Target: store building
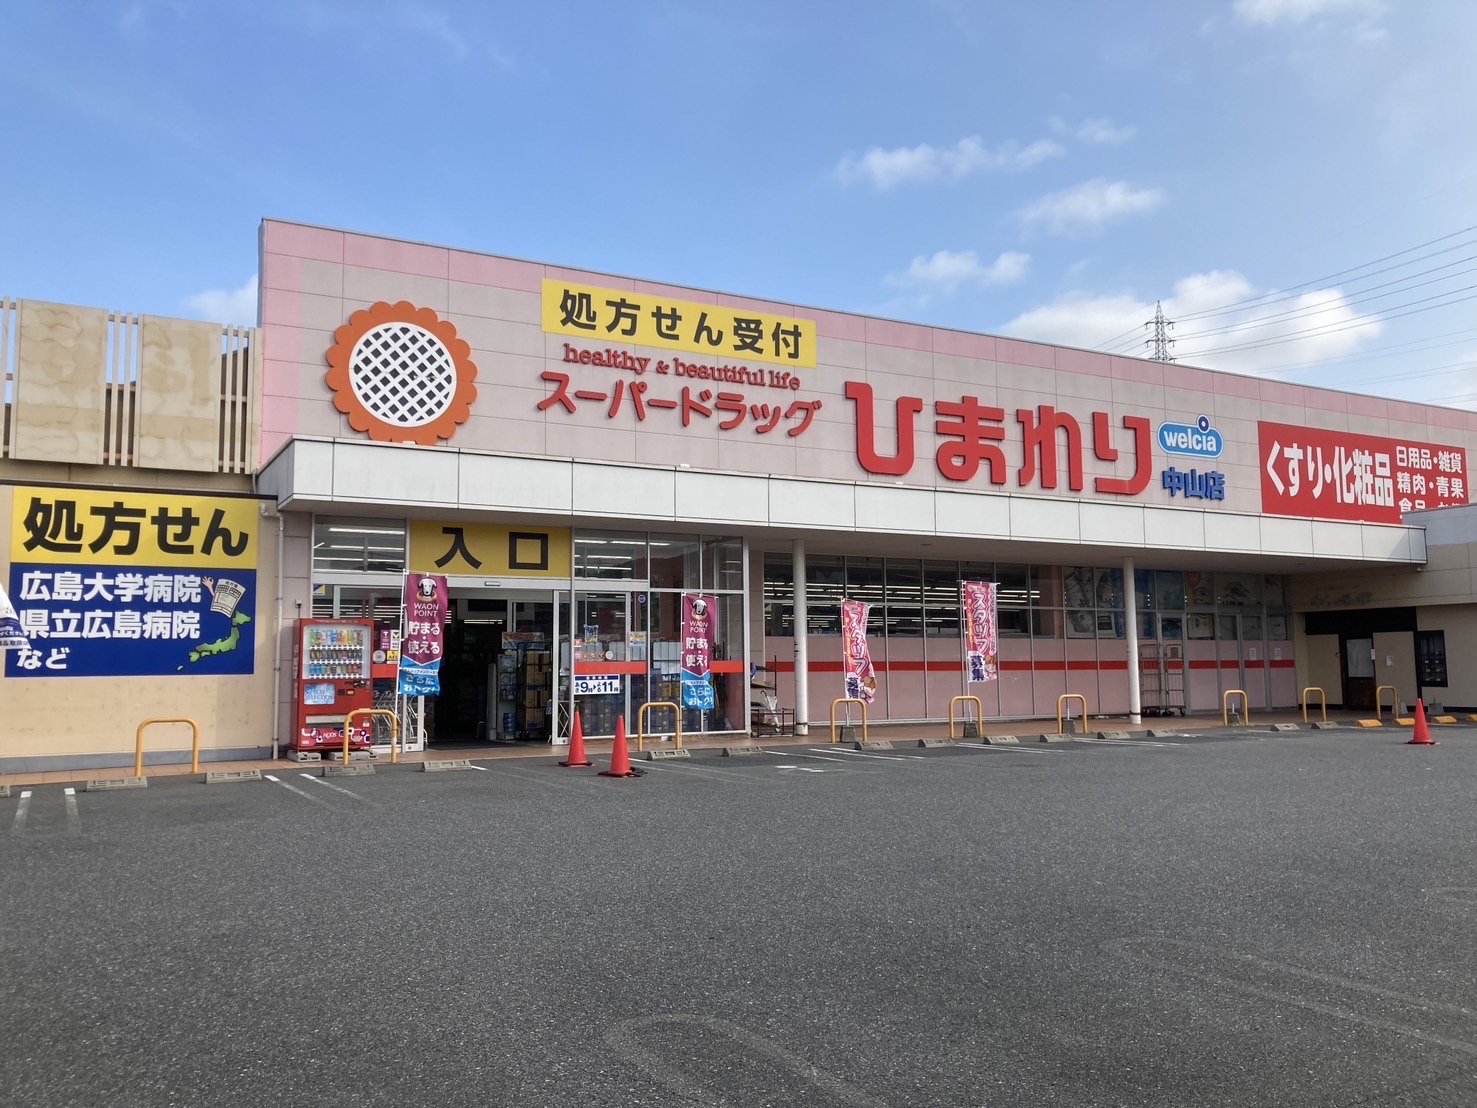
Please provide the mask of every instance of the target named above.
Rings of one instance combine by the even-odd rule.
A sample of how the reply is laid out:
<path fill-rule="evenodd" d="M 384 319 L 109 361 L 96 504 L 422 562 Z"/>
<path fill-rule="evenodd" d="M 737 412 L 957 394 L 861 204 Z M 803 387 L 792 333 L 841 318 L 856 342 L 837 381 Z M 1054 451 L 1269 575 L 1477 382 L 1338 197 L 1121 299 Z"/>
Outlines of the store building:
<path fill-rule="evenodd" d="M 405 573 L 445 574 L 451 599 L 440 696 L 398 703 L 390 661 L 375 665 L 376 700 L 400 712 L 413 742 L 558 741 L 577 706 L 588 734 L 609 734 L 617 718 L 670 732 L 670 716 L 641 718 L 641 704 L 677 699 L 683 593 L 703 593 L 716 609 L 712 710 L 682 712 L 684 732 L 741 733 L 772 720 L 770 701 L 805 725 L 825 725 L 843 686 L 842 598 L 871 604 L 865 635 L 877 678 L 871 721 L 943 720 L 959 694 L 979 695 L 986 717 L 1053 718 L 1062 694 L 1081 695 L 1090 714 L 1220 711 L 1226 691 L 1243 690 L 1249 710 L 1294 706 L 1310 683 L 1351 708 L 1389 682 L 1409 701 L 1432 674 L 1430 620 L 1465 620 L 1477 586 L 1433 592 L 1425 517 L 1462 511 L 1477 415 L 1168 364 L 820 310 L 268 219 L 260 228 L 261 305 L 246 387 L 250 451 L 230 474 L 206 466 L 127 472 L 48 461 L 8 432 L 0 472 L 12 534 L 5 577 L 14 593 L 36 563 L 21 537 L 33 508 L 20 487 L 146 485 L 185 495 L 259 496 L 255 580 L 282 628 L 272 637 L 257 605 L 250 697 L 275 684 L 277 707 L 218 749 L 276 749 L 291 722 L 297 618 L 371 618 L 382 647 L 401 629 Z M 43 679 L 8 662 L 1 690 L 40 714 L 0 751 L 5 761 L 112 755 L 132 746 L 132 724 L 113 723 L 60 742 L 66 682 Z M 959 592 L 965 579 L 998 584 L 998 680 L 966 683 Z M 38 415 L 26 343 L 8 368 L 16 426 L 91 402 L 87 389 L 47 400 L 54 413 Z M 179 686 L 214 678 L 180 669 L 132 687 L 161 708 Z M 221 395 L 219 366 L 202 350 L 185 376 L 206 381 L 197 416 Z M 16 601 L 54 639 L 55 605 Z M 1448 703 L 1477 702 L 1477 690 L 1448 690 Z M 1368 682 L 1371 666 L 1402 680 Z"/>

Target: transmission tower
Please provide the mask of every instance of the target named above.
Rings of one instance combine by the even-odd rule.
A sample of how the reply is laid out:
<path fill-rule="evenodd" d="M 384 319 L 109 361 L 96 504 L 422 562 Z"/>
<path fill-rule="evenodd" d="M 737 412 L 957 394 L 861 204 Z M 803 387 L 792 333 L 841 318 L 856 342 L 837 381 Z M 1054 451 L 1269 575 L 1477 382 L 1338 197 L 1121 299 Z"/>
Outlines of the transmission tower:
<path fill-rule="evenodd" d="M 1146 345 L 1152 346 L 1151 360 L 1162 362 L 1174 362 L 1175 358 L 1170 355 L 1169 349 L 1175 344 L 1175 340 L 1168 338 L 1167 331 L 1174 326 L 1174 322 L 1166 320 L 1162 308 L 1162 303 L 1156 301 L 1156 306 L 1154 319 L 1145 323 L 1145 327 L 1153 327 L 1153 337 L 1144 341 Z"/>

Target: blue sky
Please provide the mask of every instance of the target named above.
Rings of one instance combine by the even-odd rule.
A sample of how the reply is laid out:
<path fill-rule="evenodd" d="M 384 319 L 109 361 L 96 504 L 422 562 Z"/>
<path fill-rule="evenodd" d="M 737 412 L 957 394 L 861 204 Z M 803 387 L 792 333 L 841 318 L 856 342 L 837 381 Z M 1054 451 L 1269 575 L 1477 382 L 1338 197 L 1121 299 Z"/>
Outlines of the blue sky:
<path fill-rule="evenodd" d="M 1464 407 L 1477 407 L 1477 5 L 1465 0 L 1067 0 L 772 3 L 765 0 L 528 3 L 409 0 L 0 0 L 0 97 L 7 106 L 0 295 L 249 322 L 253 318 L 257 222 L 271 216 L 823 307 L 1124 352 L 1144 352 L 1145 322 L 1163 300 L 1180 362 Z"/>

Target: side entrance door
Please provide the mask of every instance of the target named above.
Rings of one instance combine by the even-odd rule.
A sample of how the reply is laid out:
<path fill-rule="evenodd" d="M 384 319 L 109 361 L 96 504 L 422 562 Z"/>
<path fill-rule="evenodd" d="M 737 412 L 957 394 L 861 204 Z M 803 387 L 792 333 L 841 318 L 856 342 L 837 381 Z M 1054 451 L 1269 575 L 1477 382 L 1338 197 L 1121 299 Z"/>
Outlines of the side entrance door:
<path fill-rule="evenodd" d="M 1375 704 L 1374 644 L 1371 637 L 1359 638 L 1347 638 L 1342 640 L 1343 671 L 1343 704 L 1347 710 L 1373 711 Z"/>

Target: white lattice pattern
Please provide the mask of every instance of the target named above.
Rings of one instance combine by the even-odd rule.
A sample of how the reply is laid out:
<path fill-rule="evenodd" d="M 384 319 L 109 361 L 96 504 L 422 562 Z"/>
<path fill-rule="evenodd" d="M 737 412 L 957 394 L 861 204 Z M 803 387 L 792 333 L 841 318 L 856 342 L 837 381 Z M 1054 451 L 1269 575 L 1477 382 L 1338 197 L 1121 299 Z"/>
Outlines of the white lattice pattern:
<path fill-rule="evenodd" d="M 454 398 L 457 385 L 456 365 L 449 351 L 437 336 L 410 322 L 385 323 L 366 332 L 355 346 L 349 362 L 350 383 L 356 397 L 368 412 L 389 424 L 405 427 L 419 427 L 434 421 L 448 409 Z"/>

